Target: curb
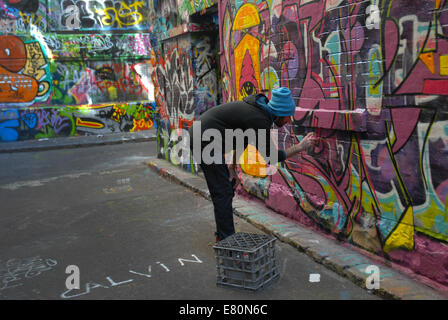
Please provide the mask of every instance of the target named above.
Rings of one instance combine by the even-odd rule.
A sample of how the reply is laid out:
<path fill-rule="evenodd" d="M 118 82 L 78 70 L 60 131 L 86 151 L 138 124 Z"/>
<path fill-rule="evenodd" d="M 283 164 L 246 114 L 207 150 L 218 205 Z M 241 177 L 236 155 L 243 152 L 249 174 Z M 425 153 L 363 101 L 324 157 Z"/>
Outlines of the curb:
<path fill-rule="evenodd" d="M 316 262 L 323 265 L 338 274 L 348 279 L 357 285 L 367 290 L 366 283 L 371 274 L 366 271 L 367 267 L 373 265 L 378 266 L 380 270 L 380 288 L 368 290 L 372 293 L 386 299 L 405 300 L 448 300 L 448 291 L 439 287 L 434 281 L 415 275 L 407 275 L 410 271 L 394 264 L 389 261 L 346 243 L 339 242 L 302 226 L 295 221 L 276 213 L 257 201 L 249 201 L 236 194 L 233 203 L 235 215 L 245 220 L 265 232 L 274 236 L 283 242 L 289 244 L 310 257 Z M 154 159 L 147 164 L 150 168 L 164 178 L 188 188 L 197 194 L 207 199 L 211 200 L 204 178 L 200 175 L 193 174 L 181 169 L 162 159 Z"/>
<path fill-rule="evenodd" d="M 101 136 L 82 136 L 53 138 L 49 139 L 31 140 L 12 142 L 0 142 L 0 153 L 9 153 L 24 152 L 41 151 L 61 149 L 67 149 L 85 147 L 119 144 L 130 142 L 139 142 L 156 141 L 158 137 L 154 133 L 150 134 L 137 136 L 131 134 L 123 135 L 113 134 Z"/>

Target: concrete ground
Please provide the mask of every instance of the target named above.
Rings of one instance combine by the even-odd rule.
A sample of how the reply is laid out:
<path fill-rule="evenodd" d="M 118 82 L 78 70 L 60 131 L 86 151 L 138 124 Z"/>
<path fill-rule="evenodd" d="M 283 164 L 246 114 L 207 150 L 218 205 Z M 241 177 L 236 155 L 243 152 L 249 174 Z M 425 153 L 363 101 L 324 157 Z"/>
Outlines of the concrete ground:
<path fill-rule="evenodd" d="M 178 315 L 186 299 L 221 309 L 227 300 L 278 301 L 292 301 L 295 307 L 297 300 L 377 300 L 381 298 L 413 300 L 446 300 L 448 296 L 446 290 L 431 282 L 359 249 L 309 230 L 290 220 L 266 208 L 263 204 L 238 196 L 234 199 L 236 230 L 273 235 L 276 239 L 277 256 L 280 267 L 280 278 L 270 286 L 256 292 L 216 286 L 216 264 L 213 250 L 214 238 L 214 224 L 208 190 L 201 174 L 194 175 L 156 157 L 155 130 L 148 132 L 24 141 L 15 143 L 0 143 L 0 200 L 2 204 L 0 219 L 0 300 L 31 300 L 38 299 L 71 300 L 145 300 L 158 301 L 157 306 Z M 370 277 L 365 268 L 373 265 L 380 268 L 380 289 L 366 290 L 367 281 Z M 80 289 L 68 289 L 67 284 L 73 275 L 67 268 L 75 267 L 80 272 Z M 285 305 L 274 304 L 275 310 L 285 310 Z"/>
<path fill-rule="evenodd" d="M 380 298 L 346 278 L 330 270 L 293 246 L 276 240 L 276 248 L 280 278 L 268 287 L 256 292 L 216 286 L 216 261 L 213 249 L 214 239 L 214 223 L 211 202 L 189 188 L 166 180 L 148 166 L 148 162 L 156 160 L 156 143 L 152 141 L 65 149 L 0 154 L 0 200 L 2 204 L 0 219 L 0 300 L 23 300 L 46 299 L 56 300 L 113 299 L 150 299 L 175 300 L 179 299 L 222 300 L 300 300 L 333 299 L 372 300 Z M 73 273 L 66 273 L 67 266 L 77 266 L 80 276 L 80 289 L 67 289 L 66 282 Z M 265 232 L 239 217 L 235 217 L 237 230 L 260 234 Z M 320 279 L 316 283 L 309 280 Z"/>

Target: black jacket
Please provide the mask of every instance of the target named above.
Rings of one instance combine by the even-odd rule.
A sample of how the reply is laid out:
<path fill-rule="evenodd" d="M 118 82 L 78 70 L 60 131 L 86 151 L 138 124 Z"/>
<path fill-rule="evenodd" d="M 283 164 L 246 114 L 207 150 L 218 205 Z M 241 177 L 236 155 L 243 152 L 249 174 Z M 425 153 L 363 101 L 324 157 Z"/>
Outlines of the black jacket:
<path fill-rule="evenodd" d="M 265 129 L 266 133 L 265 137 L 256 135 L 256 141 L 250 141 L 246 136 L 244 140 L 244 149 L 248 143 L 255 145 L 267 162 L 269 163 L 271 145 L 273 142 L 270 136 L 270 132 L 273 122 L 273 120 L 267 111 L 260 107 L 256 101 L 261 96 L 265 97 L 266 101 L 269 100 L 262 94 L 247 96 L 241 101 L 230 102 L 213 107 L 205 112 L 196 121 L 201 121 L 201 133 L 208 129 L 216 129 L 220 132 L 222 137 L 225 137 L 225 129 L 231 129 L 233 130 L 240 129 L 244 132 L 248 129 L 254 129 L 257 133 L 259 129 Z M 226 141 L 221 141 L 222 145 L 222 149 L 226 153 L 233 149 L 241 152 L 241 150 L 237 150 L 236 139 L 231 143 L 229 141 L 226 149 Z M 286 153 L 282 150 L 278 150 L 273 146 L 277 153 L 277 160 L 280 162 L 286 160 Z M 191 146 L 193 146 L 194 140 L 201 137 L 193 137 L 192 125 L 189 130 Z M 202 149 L 211 142 L 201 142 Z M 265 148 L 261 147 L 261 143 L 264 143 Z M 241 154 L 237 154 L 237 158 Z M 262 140 L 259 138 L 265 138 Z"/>

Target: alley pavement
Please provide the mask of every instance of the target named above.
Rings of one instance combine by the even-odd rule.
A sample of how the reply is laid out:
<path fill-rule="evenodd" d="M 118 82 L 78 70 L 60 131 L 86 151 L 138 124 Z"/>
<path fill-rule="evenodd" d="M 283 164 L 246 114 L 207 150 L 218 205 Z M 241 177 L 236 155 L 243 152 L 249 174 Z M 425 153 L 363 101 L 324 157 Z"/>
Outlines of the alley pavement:
<path fill-rule="evenodd" d="M 374 300 L 382 298 L 446 300 L 447 295 L 432 283 L 402 271 L 382 260 L 358 249 L 307 229 L 292 221 L 268 209 L 262 204 L 237 195 L 234 202 L 236 229 L 241 232 L 264 233 L 275 236 L 280 278 L 268 287 L 256 292 L 216 286 L 216 261 L 213 250 L 214 240 L 213 207 L 202 175 L 191 174 L 156 157 L 156 143 L 152 135 L 139 142 L 131 138 L 124 141 L 116 135 L 115 141 L 82 148 L 82 143 L 60 143 L 58 148 L 29 146 L 7 151 L 2 147 L 0 180 L 0 200 L 3 204 L 0 219 L 0 299 L 52 299 L 61 300 L 82 299 L 169 299 L 264 300 L 268 299 L 299 300 Z M 375 265 L 380 268 L 380 289 L 366 290 L 367 277 L 366 266 Z M 80 289 L 67 289 L 67 266 L 77 266 L 80 272 Z"/>
<path fill-rule="evenodd" d="M 420 277 L 386 260 L 346 243 L 338 241 L 324 234 L 310 230 L 296 222 L 269 209 L 257 199 L 253 198 L 249 201 L 247 196 L 242 196 L 237 194 L 233 202 L 235 216 L 247 221 L 261 230 L 276 237 L 281 241 L 288 244 L 307 255 L 316 262 L 344 277 L 363 288 L 367 288 L 367 284 L 372 275 L 370 266 L 378 267 L 380 274 L 380 288 L 369 291 L 379 296 L 390 299 L 417 300 L 444 300 L 448 299 L 448 293 L 445 288 L 441 288 L 438 284 L 426 278 Z M 181 169 L 162 159 L 153 159 L 147 164 L 156 172 L 166 178 L 190 189 L 210 200 L 210 195 L 204 178 L 201 174 L 194 175 Z"/>

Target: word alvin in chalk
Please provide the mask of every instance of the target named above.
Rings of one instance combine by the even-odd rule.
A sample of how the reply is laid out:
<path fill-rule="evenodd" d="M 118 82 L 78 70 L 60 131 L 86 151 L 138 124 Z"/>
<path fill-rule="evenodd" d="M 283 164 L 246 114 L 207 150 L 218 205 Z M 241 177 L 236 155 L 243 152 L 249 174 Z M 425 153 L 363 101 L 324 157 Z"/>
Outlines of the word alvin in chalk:
<path fill-rule="evenodd" d="M 61 298 L 66 299 L 77 297 L 91 293 L 92 290 L 98 288 L 106 288 L 106 289 L 133 282 L 135 279 L 128 279 L 120 281 L 117 281 L 108 276 L 106 279 L 109 284 L 105 285 L 95 282 L 87 282 L 83 288 L 81 288 L 80 283 L 80 268 L 75 265 L 69 265 L 66 269 L 66 273 L 70 275 L 66 279 L 65 285 L 67 290 L 61 294 Z M 177 258 L 178 262 L 181 266 L 185 266 L 186 263 L 203 263 L 196 255 L 192 254 L 193 259 Z M 130 273 L 144 277 L 148 278 L 152 278 L 152 267 L 153 266 L 149 265 L 147 270 L 140 272 L 132 270 L 129 270 L 129 274 Z M 170 272 L 169 267 L 159 261 L 155 263 L 166 272 Z"/>

